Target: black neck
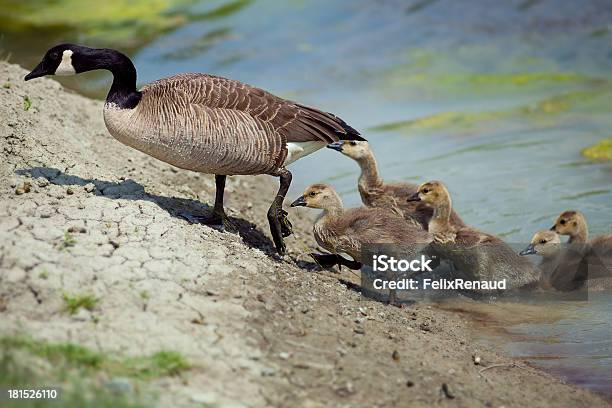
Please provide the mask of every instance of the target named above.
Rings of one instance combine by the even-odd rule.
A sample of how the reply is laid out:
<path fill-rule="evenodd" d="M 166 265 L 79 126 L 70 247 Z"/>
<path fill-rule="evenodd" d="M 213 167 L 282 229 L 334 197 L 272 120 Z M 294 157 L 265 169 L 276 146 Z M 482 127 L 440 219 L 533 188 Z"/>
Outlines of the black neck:
<path fill-rule="evenodd" d="M 109 49 L 91 49 L 88 53 L 74 62 L 77 72 L 81 72 L 99 69 L 105 69 L 110 71 L 113 75 L 113 82 L 105 102 L 115 104 L 121 108 L 128 109 L 134 108 L 140 101 L 142 94 L 136 88 L 137 72 L 131 60 L 125 55 L 115 50 Z"/>

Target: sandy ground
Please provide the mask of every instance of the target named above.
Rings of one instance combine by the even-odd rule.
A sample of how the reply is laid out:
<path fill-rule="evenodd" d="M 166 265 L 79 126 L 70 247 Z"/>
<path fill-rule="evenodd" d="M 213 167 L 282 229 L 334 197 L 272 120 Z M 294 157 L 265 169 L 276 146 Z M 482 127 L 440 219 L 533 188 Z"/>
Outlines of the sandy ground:
<path fill-rule="evenodd" d="M 513 407 L 536 406 L 577 407 L 608 406 L 607 402 L 595 395 L 474 344 L 466 317 L 422 303 L 401 309 L 363 300 L 357 290 L 358 277 L 347 271 L 338 274 L 317 269 L 304 254 L 314 247 L 306 210 L 288 210 L 297 234 L 287 239 L 289 254 L 283 261 L 274 256 L 264 215 L 278 183 L 273 177 L 233 177 L 228 181 L 227 210 L 241 229 L 240 235 L 219 232 L 206 226 L 188 223 L 180 213 L 206 211 L 214 196 L 213 177 L 178 170 L 120 144 L 107 133 L 102 120 L 102 103 L 71 94 L 50 78 L 23 83 L 24 69 L 0 62 L 0 87 L 0 332 L 2 336 L 23 335 L 54 342 L 69 341 L 109 353 L 140 355 L 162 350 L 176 350 L 185 355 L 194 368 L 177 376 L 154 379 L 150 385 L 160 393 L 159 406 L 408 406 Z M 83 309 L 73 316 L 66 312 L 62 294 L 92 293 L 101 300 L 91 312 Z M 481 356 L 481 365 L 474 365 L 473 355 Z"/>

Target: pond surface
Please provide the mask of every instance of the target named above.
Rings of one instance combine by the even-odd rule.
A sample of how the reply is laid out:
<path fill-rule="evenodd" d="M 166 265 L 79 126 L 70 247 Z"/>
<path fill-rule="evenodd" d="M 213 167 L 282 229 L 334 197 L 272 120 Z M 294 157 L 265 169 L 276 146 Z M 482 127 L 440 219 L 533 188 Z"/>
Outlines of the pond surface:
<path fill-rule="evenodd" d="M 580 150 L 612 136 L 612 9 L 607 1 L 557 1 L 529 0 L 494 2 L 479 0 L 460 2 L 451 0 L 311 1 L 161 1 L 147 9 L 147 18 L 138 26 L 117 8 L 103 11 L 117 22 L 109 25 L 96 20 L 69 16 L 56 6 L 47 15 L 19 6 L 19 2 L 0 0 L 1 49 L 11 54 L 11 60 L 31 68 L 46 48 L 62 40 L 121 48 L 131 55 L 138 69 L 140 84 L 185 71 L 200 71 L 238 79 L 292 99 L 336 113 L 361 132 L 372 143 L 384 179 L 418 182 L 433 179 L 443 180 L 450 189 L 455 207 L 467 223 L 516 243 L 528 242 L 536 230 L 550 227 L 556 215 L 571 207 L 586 213 L 592 234 L 612 231 L 612 164 L 584 159 Z M 544 323 L 534 319 L 509 325 L 506 332 L 522 334 L 502 341 L 508 352 L 528 359 L 579 384 L 612 395 L 611 295 L 603 294 L 583 303 L 556 304 L 572 316 Z M 294 182 L 288 197 L 298 196 L 306 185 L 321 181 L 332 183 L 349 206 L 361 203 L 355 186 L 359 172 L 355 163 L 327 149 L 293 164 Z M 111 82 L 107 73 L 90 73 L 61 81 L 84 94 L 103 97 Z M 75 1 L 57 2 L 74 8 Z"/>

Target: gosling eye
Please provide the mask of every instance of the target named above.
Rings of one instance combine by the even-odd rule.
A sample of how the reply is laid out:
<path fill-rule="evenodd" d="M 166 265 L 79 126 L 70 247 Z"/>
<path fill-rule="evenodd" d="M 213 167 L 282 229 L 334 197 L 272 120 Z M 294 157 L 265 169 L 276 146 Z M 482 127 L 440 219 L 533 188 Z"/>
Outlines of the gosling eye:
<path fill-rule="evenodd" d="M 547 241 L 545 239 L 541 239 L 540 242 L 540 244 L 545 244 Z"/>
<path fill-rule="evenodd" d="M 566 223 L 566 222 L 563 218 L 561 221 L 560 219 L 560 224 L 563 225 L 567 224 Z"/>
<path fill-rule="evenodd" d="M 309 196 L 314 197 L 317 193 L 313 191 L 309 193 Z"/>
<path fill-rule="evenodd" d="M 422 193 L 427 194 L 429 191 L 430 190 L 426 188 L 422 190 Z"/>
<path fill-rule="evenodd" d="M 349 144 L 353 146 L 355 146 L 357 143 L 354 141 L 350 141 Z"/>

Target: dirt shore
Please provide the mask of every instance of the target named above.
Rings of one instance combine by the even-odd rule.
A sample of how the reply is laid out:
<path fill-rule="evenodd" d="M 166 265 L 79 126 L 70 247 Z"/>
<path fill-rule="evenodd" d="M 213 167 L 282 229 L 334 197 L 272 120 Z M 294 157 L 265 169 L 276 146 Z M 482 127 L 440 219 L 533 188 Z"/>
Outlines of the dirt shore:
<path fill-rule="evenodd" d="M 609 406 L 603 398 L 474 344 L 466 317 L 422 303 L 402 309 L 364 300 L 355 288 L 359 280 L 354 273 L 320 271 L 305 254 L 315 247 L 306 210 L 288 210 L 297 233 L 286 240 L 290 255 L 281 260 L 273 254 L 265 214 L 278 181 L 270 177 L 231 177 L 227 186 L 228 213 L 240 227 L 240 234 L 229 234 L 186 221 L 180 214 L 206 211 L 214 196 L 213 177 L 175 169 L 118 143 L 107 132 L 102 121 L 102 103 L 68 92 L 50 78 L 24 83 L 25 69 L 0 62 L 0 332 L 2 339 L 27 337 L 50 344 L 78 344 L 106 356 L 137 357 L 165 350 L 180 353 L 190 367 L 157 376 L 125 380 L 154 393 L 157 407 L 224 406 L 429 406 L 433 404 L 467 407 L 515 407 L 533 406 L 578 407 Z M 92 381 L 108 382 L 112 373 L 92 374 Z M 481 357 L 479 366 L 474 363 L 473 356 Z M 76 298 L 90 300 L 74 305 Z"/>

